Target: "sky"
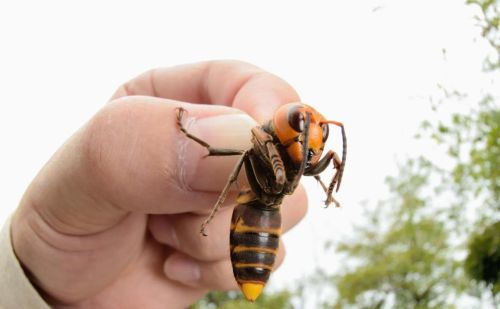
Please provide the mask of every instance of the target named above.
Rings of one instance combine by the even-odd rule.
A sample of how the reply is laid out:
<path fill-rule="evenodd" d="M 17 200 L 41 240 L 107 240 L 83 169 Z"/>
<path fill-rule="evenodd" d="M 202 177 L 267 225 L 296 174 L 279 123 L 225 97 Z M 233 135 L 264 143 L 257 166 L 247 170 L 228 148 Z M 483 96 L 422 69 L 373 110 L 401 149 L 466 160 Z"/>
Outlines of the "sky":
<path fill-rule="evenodd" d="M 481 71 L 482 60 L 488 49 L 473 18 L 480 12 L 461 1 L 402 0 L 342 1 L 219 1 L 95 1 L 76 2 L 62 1 L 21 1 L 0 1 L 0 142 L 0 222 L 4 221 L 14 210 L 28 184 L 60 145 L 99 110 L 120 84 L 148 69 L 213 59 L 238 59 L 252 63 L 278 75 L 295 87 L 303 101 L 313 106 L 328 118 L 342 121 L 346 126 L 348 145 L 348 159 L 341 190 L 337 196 L 343 207 L 323 209 L 324 196 L 313 180 L 305 181 L 309 197 L 309 212 L 304 220 L 284 238 L 287 254 L 284 264 L 273 276 L 271 284 L 274 289 L 285 286 L 311 273 L 318 265 L 333 273 L 343 263 L 337 257 L 321 254 L 325 240 L 338 241 L 363 221 L 360 203 L 364 201 L 374 202 L 385 197 L 384 177 L 396 171 L 396 163 L 409 156 L 428 151 L 412 139 L 424 117 L 431 117 L 429 98 L 440 96 L 438 85 L 463 91 L 478 97 L 485 88 L 492 88 L 491 77 Z M 337 130 L 335 143 L 329 145 L 340 152 Z"/>

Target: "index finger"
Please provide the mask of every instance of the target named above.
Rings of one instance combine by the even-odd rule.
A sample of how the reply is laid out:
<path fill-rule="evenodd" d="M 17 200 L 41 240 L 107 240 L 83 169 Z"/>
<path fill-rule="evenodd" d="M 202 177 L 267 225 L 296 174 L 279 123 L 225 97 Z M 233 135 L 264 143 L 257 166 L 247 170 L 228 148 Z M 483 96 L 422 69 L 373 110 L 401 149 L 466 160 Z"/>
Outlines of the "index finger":
<path fill-rule="evenodd" d="M 231 60 L 218 60 L 178 66 L 174 67 L 153 69 L 142 74 L 119 87 L 111 99 L 132 95 L 144 95 L 195 103 L 228 105 L 237 108 L 247 113 L 259 122 L 267 121 L 279 106 L 287 103 L 300 101 L 298 94 L 289 84 L 282 79 L 253 65 L 244 62 Z"/>

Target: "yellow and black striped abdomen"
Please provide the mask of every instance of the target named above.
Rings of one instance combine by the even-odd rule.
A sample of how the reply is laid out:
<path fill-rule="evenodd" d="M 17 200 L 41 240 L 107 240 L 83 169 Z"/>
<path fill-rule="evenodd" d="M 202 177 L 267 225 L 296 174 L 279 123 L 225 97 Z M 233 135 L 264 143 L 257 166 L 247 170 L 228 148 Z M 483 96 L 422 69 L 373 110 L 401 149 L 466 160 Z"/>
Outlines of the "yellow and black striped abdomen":
<path fill-rule="evenodd" d="M 248 204 L 241 204 L 237 205 L 233 212 L 230 236 L 231 260 L 235 278 L 240 287 L 248 300 L 253 301 L 255 300 L 268 280 L 271 272 L 273 270 L 275 259 L 279 245 L 279 238 L 281 234 L 281 216 L 279 208 L 275 209 L 264 208 L 256 199 Z"/>

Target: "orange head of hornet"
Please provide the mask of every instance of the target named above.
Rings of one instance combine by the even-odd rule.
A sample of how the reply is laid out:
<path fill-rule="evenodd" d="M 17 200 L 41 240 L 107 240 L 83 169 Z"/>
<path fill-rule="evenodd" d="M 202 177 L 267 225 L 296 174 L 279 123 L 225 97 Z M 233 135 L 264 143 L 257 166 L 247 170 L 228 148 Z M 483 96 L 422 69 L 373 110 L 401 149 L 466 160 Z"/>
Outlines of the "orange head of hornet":
<path fill-rule="evenodd" d="M 329 134 L 328 125 L 324 116 L 308 105 L 301 103 L 291 103 L 282 106 L 275 112 L 273 120 L 273 128 L 280 142 L 285 148 L 292 162 L 297 165 L 300 165 L 304 159 L 303 154 L 302 146 L 304 142 L 304 135 L 302 134 L 306 125 L 306 116 L 308 112 L 310 116 L 307 157 L 306 159 L 306 168 L 315 165 L 319 160 L 323 152 L 324 146 Z"/>

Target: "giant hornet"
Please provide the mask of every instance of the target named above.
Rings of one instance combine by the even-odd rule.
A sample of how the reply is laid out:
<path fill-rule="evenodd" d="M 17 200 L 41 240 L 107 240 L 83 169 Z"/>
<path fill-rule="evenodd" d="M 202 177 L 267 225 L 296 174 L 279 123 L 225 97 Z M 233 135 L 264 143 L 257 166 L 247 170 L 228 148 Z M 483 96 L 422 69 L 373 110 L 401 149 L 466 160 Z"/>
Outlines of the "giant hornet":
<path fill-rule="evenodd" d="M 244 163 L 250 190 L 240 192 L 232 215 L 230 231 L 230 253 L 234 277 L 247 300 L 254 302 L 260 294 L 270 275 L 273 268 L 281 234 L 281 220 L 280 207 L 285 195 L 291 195 L 298 185 L 301 176 L 313 176 L 319 182 L 326 194 L 325 206 L 333 203 L 340 206 L 331 193 L 339 189 L 346 161 L 346 137 L 343 123 L 328 120 L 313 108 L 303 103 L 289 103 L 278 108 L 271 120 L 252 129 L 252 148 L 247 150 L 213 148 L 207 143 L 187 131 L 181 122 L 185 111 L 182 107 L 177 109 L 177 125 L 184 134 L 208 150 L 208 156 L 228 156 L 239 155 L 240 157 L 210 214 L 201 226 L 201 233 L 206 236 L 205 229 L 223 203 L 231 186 L 237 179 Z M 321 158 L 329 132 L 328 123 L 341 127 L 343 144 L 342 159 L 331 149 Z M 318 175 L 329 166 L 332 161 L 335 173 L 327 188 Z"/>

